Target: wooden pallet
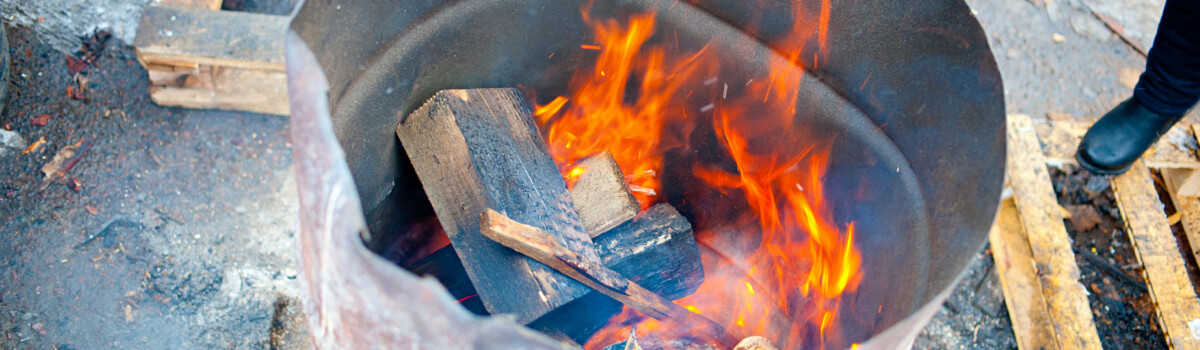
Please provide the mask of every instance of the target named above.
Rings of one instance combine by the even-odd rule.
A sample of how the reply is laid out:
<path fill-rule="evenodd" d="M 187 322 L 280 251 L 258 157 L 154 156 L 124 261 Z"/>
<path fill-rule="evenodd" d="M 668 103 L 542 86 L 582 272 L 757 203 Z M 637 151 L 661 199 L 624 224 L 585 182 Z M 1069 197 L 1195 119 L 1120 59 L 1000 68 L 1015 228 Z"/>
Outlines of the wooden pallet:
<path fill-rule="evenodd" d="M 1011 191 L 1000 207 L 996 223 L 990 233 L 991 248 L 1020 349 L 1100 349 L 1101 345 L 1087 299 L 1087 291 L 1079 281 L 1080 274 L 1063 219 L 1063 208 L 1057 203 L 1047 166 L 1074 162 L 1073 151 L 1088 126 L 1082 123 L 1062 122 L 1035 122 L 1027 115 L 1009 115 L 1008 120 L 1008 167 L 1006 191 Z M 1171 347 L 1177 349 L 1200 349 L 1200 300 L 1194 292 L 1181 255 L 1155 188 L 1148 166 L 1162 170 L 1191 242 L 1200 246 L 1200 240 L 1190 238 L 1200 233 L 1200 199 L 1192 192 L 1175 192 L 1199 181 L 1200 163 L 1191 153 L 1162 143 L 1152 150 L 1128 172 L 1110 181 L 1137 257 L 1144 269 L 1144 277 L 1156 309 L 1159 323 Z M 1171 132 L 1189 132 L 1191 127 L 1178 127 Z"/>
<path fill-rule="evenodd" d="M 159 105 L 203 109 L 220 109 L 282 115 L 289 114 L 284 63 L 284 38 L 289 20 L 288 16 L 279 16 L 227 11 L 220 11 L 221 0 L 161 0 L 143 10 L 134 44 L 139 62 L 146 68 L 151 82 L 150 93 L 153 101 Z"/>

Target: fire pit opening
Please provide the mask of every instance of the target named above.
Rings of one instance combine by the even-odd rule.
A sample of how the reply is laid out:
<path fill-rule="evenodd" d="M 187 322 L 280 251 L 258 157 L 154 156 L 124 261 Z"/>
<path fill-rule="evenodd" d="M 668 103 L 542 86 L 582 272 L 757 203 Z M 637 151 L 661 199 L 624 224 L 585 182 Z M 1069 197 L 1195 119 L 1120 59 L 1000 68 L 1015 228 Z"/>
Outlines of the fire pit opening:
<path fill-rule="evenodd" d="M 880 119 L 880 108 L 896 101 L 919 101 L 910 90 L 925 89 L 934 99 L 957 93 L 993 114 L 999 84 L 990 55 L 972 18 L 962 27 L 918 32 L 941 37 L 920 60 L 868 57 L 857 63 L 833 62 L 839 41 L 856 40 L 828 0 L 770 3 L 750 10 L 718 1 L 695 3 L 641 1 L 595 2 L 464 1 L 412 10 L 422 14 L 381 15 L 357 10 L 344 21 L 393 16 L 383 30 L 399 34 L 358 56 L 370 57 L 357 66 L 331 61 L 319 51 L 337 46 L 310 25 L 331 16 L 311 3 L 301 10 L 293 27 L 314 49 L 331 81 L 332 130 L 345 151 L 369 231 L 364 240 L 371 251 L 411 271 L 439 276 L 463 274 L 409 157 L 396 138 L 396 125 L 442 89 L 516 87 L 527 102 L 550 154 L 570 186 L 584 157 L 611 151 L 642 210 L 666 202 L 690 222 L 703 264 L 703 282 L 676 303 L 719 323 L 737 337 L 765 336 L 781 348 L 844 348 L 871 340 L 897 324 L 909 322 L 943 297 L 987 232 L 1003 167 L 1001 119 L 973 136 L 955 135 L 919 118 Z M 528 323 L 529 327 L 597 349 L 625 339 L 634 324 L 640 336 L 669 341 L 688 337 L 688 326 L 655 321 L 626 309 L 606 323 L 575 325 L 551 315 Z M 964 45 L 983 45 L 982 71 L 950 71 L 986 88 L 957 92 L 951 87 L 923 87 L 921 78 L 906 82 L 881 71 L 900 65 L 919 71 L 940 65 L 959 70 L 961 62 L 942 61 L 941 51 L 963 50 Z M 963 141 L 991 156 L 994 174 L 968 180 L 929 172 L 969 150 L 928 146 L 946 156 L 923 154 L 920 145 Z M 972 192 L 959 194 L 990 203 L 978 210 L 929 185 L 931 181 L 967 182 Z M 445 283 L 459 304 L 478 314 L 488 314 L 470 285 Z M 942 116 L 949 111 L 942 101 L 926 107 L 904 102 L 898 114 Z M 589 305 L 574 312 L 616 313 L 621 304 L 602 297 L 575 301 Z M 959 2 L 933 1 L 912 6 L 912 11 L 943 7 L 964 17 L 965 7 Z M 894 136 L 898 130 L 927 135 L 923 142 Z M 854 10 L 898 10 L 882 5 L 861 5 Z M 975 127 L 974 122 L 950 122 L 961 128 Z M 864 32 L 882 21 L 863 22 Z M 969 220 L 947 219 L 955 215 L 973 215 Z"/>

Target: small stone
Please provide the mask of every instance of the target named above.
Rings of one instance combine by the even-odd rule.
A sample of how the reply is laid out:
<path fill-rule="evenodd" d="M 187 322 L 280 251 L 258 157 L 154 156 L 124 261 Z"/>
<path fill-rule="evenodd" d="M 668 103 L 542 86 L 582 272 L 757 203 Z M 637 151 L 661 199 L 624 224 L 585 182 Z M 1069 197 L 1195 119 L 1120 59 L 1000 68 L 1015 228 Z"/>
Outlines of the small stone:
<path fill-rule="evenodd" d="M 1065 42 L 1066 38 L 1063 35 L 1056 33 L 1052 35 L 1052 40 L 1056 43 L 1060 43 Z"/>
<path fill-rule="evenodd" d="M 17 132 L 8 130 L 0 129 L 0 156 L 4 156 L 10 153 L 14 153 L 14 154 L 27 147 L 27 141 Z"/>
<path fill-rule="evenodd" d="M 1071 214 L 1069 221 L 1071 222 L 1072 228 L 1076 231 L 1086 231 L 1094 228 L 1102 222 L 1100 215 L 1094 207 L 1090 205 L 1069 205 L 1065 207 Z"/>

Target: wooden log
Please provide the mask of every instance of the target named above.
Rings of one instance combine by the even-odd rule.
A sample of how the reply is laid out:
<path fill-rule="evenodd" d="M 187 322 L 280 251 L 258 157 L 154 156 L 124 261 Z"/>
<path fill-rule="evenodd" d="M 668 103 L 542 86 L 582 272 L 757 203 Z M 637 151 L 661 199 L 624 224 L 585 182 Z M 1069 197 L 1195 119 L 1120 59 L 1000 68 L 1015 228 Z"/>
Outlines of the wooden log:
<path fill-rule="evenodd" d="M 1148 169 L 1142 161 L 1138 161 L 1124 174 L 1113 179 L 1112 184 L 1118 206 L 1127 227 L 1126 231 L 1132 243 L 1138 260 L 1142 264 L 1147 285 L 1155 305 L 1161 326 L 1170 346 L 1176 349 L 1200 349 L 1200 304 L 1186 271 L 1186 265 L 1178 250 L 1177 241 L 1171 231 Z"/>
<path fill-rule="evenodd" d="M 1011 199 L 1007 199 L 1002 202 L 996 221 L 989 234 L 990 247 L 995 263 L 995 267 L 1005 298 L 1015 337 L 1020 349 L 1057 349 L 1058 345 L 1055 341 L 1052 320 L 1047 309 L 1046 301 L 1038 278 L 1028 240 L 1016 207 Z"/>
<path fill-rule="evenodd" d="M 606 152 L 586 158 L 573 167 L 569 173 L 580 172 L 577 181 L 570 191 L 575 207 L 588 233 L 593 238 L 635 217 L 640 209 L 639 203 L 628 189 L 623 173 L 610 153 Z"/>
<path fill-rule="evenodd" d="M 634 219 L 596 237 L 594 242 L 604 265 L 657 294 L 673 300 L 682 298 L 695 292 L 704 279 L 703 267 L 690 223 L 669 204 L 658 204 L 643 212 Z M 478 300 L 475 289 L 468 278 L 462 263 L 453 248 L 447 247 L 435 252 L 410 268 L 413 273 L 433 276 L 443 283 L 455 299 L 460 300 L 463 306 L 478 314 L 487 314 L 486 310 Z M 568 333 L 575 336 L 585 337 L 587 326 L 580 330 Z M 574 310 L 561 310 L 565 314 L 574 314 Z M 572 315 L 564 316 L 579 321 L 579 317 Z M 609 317 L 599 317 L 604 321 Z"/>
<path fill-rule="evenodd" d="M 1101 345 L 1088 301 L 1086 288 L 1079 282 L 1080 273 L 1054 192 L 1051 181 L 1032 121 L 1027 115 L 1008 115 L 1007 133 L 1008 143 L 1008 175 L 1017 208 L 1028 239 L 1031 252 L 1051 319 L 1055 338 L 1061 348 L 1082 349 L 1100 349 Z"/>
<path fill-rule="evenodd" d="M 501 210 L 519 220 L 532 223 L 549 232 L 563 245 L 589 259 L 600 260 L 595 247 L 586 233 L 573 207 L 566 186 L 532 120 L 531 113 L 515 89 L 475 89 L 471 90 L 446 90 L 439 92 L 397 126 L 396 132 L 450 241 L 483 303 L 492 314 L 512 314 L 519 323 L 529 323 L 560 306 L 585 295 L 589 290 L 583 285 L 500 245 L 479 234 L 479 215 L 485 209 Z"/>
<path fill-rule="evenodd" d="M 723 347 L 728 348 L 736 345 L 738 341 L 719 324 L 696 313 L 690 311 L 656 294 L 625 278 L 618 273 L 603 266 L 598 259 L 588 258 L 573 251 L 559 243 L 553 236 L 542 229 L 517 222 L 491 209 L 486 209 L 481 216 L 481 232 L 487 237 L 547 265 L 564 274 L 642 313 L 659 320 L 695 326 L 701 330 L 698 335 L 709 337 Z"/>

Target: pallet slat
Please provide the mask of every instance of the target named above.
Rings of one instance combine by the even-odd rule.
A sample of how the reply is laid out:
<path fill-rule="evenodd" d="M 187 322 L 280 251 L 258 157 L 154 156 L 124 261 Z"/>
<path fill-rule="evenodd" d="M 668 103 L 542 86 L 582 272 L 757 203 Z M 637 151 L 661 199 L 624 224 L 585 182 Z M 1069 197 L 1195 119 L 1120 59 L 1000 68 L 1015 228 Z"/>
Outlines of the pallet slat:
<path fill-rule="evenodd" d="M 1086 296 L 1087 291 L 1079 281 L 1080 274 L 1058 204 L 1056 200 L 1044 157 L 1031 119 L 1026 115 L 1009 115 L 1008 120 L 1008 175 L 1013 191 L 1016 206 L 1021 214 L 1022 224 L 1028 236 L 1029 244 L 1050 316 L 1053 321 L 1052 327 L 1060 348 L 1071 349 L 1100 349 L 1101 345 Z"/>
<path fill-rule="evenodd" d="M 1054 339 L 1053 326 L 1033 261 L 1032 253 L 1015 204 L 1010 198 L 1002 202 L 996 221 L 989 234 L 989 240 L 996 271 L 999 277 L 1019 349 L 1059 349 Z"/>
<path fill-rule="evenodd" d="M 139 61 L 148 71 L 152 86 L 149 91 L 154 102 L 160 105 L 189 108 L 233 110 L 282 115 L 289 114 L 284 57 L 283 39 L 288 23 L 288 17 L 238 12 L 212 10 L 210 2 L 195 0 L 172 0 L 159 3 L 171 7 L 149 6 L 144 9 L 134 44 Z"/>
<path fill-rule="evenodd" d="M 134 43 L 140 60 L 145 64 L 158 64 L 170 66 L 192 64 L 284 71 L 283 37 L 287 31 L 288 17 L 240 12 L 174 7 L 163 7 L 149 6 L 144 9 Z"/>
<path fill-rule="evenodd" d="M 1177 171 L 1191 171 L 1184 169 L 1163 169 L 1163 178 L 1169 194 L 1178 214 L 1180 214 L 1182 226 L 1190 244 L 1189 251 L 1200 262 L 1200 228 L 1200 198 L 1180 195 L 1178 191 L 1177 177 L 1171 176 L 1170 173 Z"/>
<path fill-rule="evenodd" d="M 1042 150 L 1048 162 L 1056 164 L 1076 164 L 1075 155 L 1078 144 L 1092 124 L 1088 123 L 1057 121 L 1039 121 L 1033 123 L 1036 132 L 1043 145 Z M 1165 142 L 1159 142 L 1146 152 L 1144 159 L 1148 167 L 1157 168 L 1175 168 L 1200 169 L 1200 161 L 1197 161 L 1190 150 L 1183 150 L 1175 147 Z M 1163 140 L 1186 136 L 1180 133 L 1186 133 L 1191 126 L 1180 124 L 1169 131 L 1163 138 Z"/>
<path fill-rule="evenodd" d="M 1164 184 L 1173 204 L 1181 218 L 1182 225 L 1189 244 L 1188 251 L 1200 262 L 1200 197 L 1185 195 L 1185 191 L 1180 191 L 1181 180 L 1195 175 L 1191 169 L 1161 169 Z M 1200 135 L 1200 125 L 1192 125 L 1193 136 Z"/>
<path fill-rule="evenodd" d="M 1200 301 L 1195 294 L 1186 271 L 1185 263 L 1178 251 L 1176 242 L 1147 168 L 1143 161 L 1138 161 L 1127 173 L 1113 179 L 1112 184 L 1119 208 L 1127 227 L 1126 231 L 1132 241 L 1137 258 L 1143 266 L 1147 284 L 1156 307 L 1164 334 L 1174 349 L 1200 349 Z"/>

